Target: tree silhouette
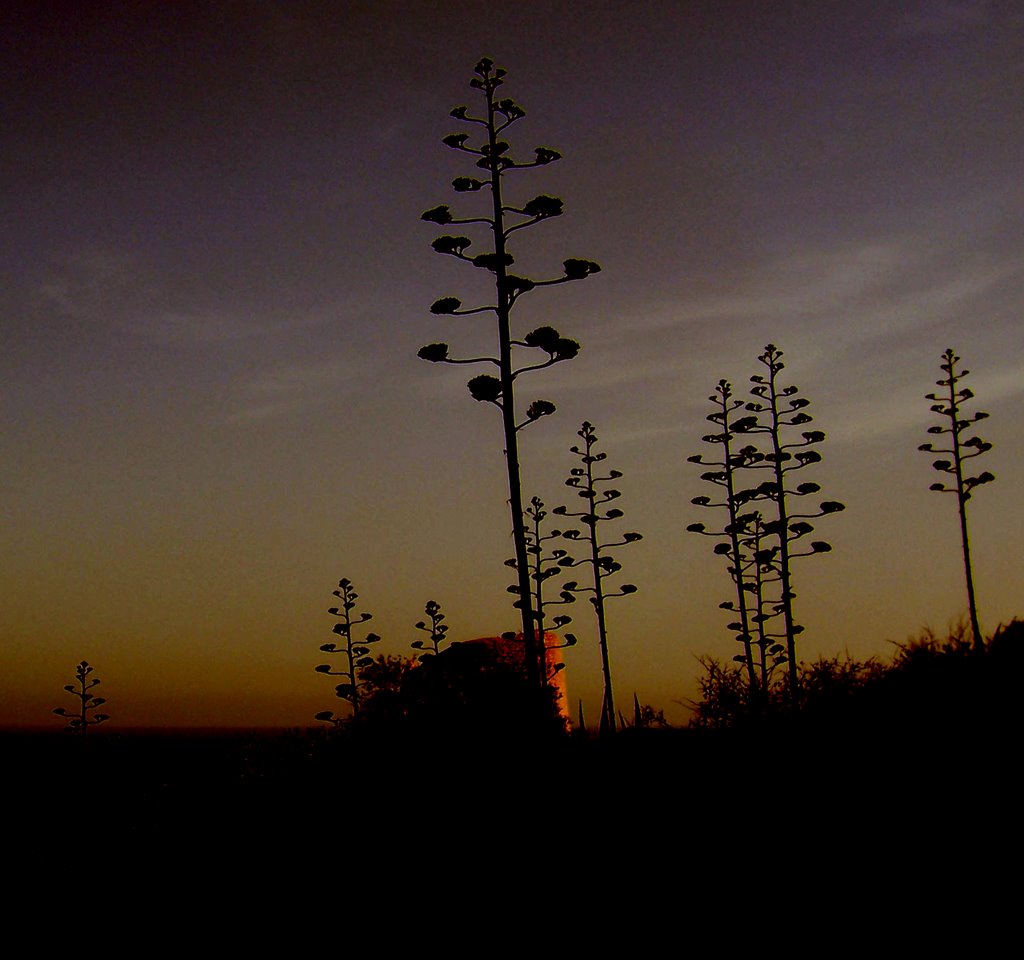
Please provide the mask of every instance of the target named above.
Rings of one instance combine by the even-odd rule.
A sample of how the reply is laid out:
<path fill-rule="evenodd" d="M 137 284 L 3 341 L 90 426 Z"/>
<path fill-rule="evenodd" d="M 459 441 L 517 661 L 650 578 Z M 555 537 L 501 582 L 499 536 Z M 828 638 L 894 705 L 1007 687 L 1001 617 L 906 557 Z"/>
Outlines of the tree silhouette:
<path fill-rule="evenodd" d="M 475 255 L 466 252 L 473 242 L 469 237 L 446 235 L 433 240 L 433 250 L 492 273 L 496 298 L 493 303 L 465 309 L 460 299 L 449 295 L 435 301 L 430 310 L 433 314 L 463 316 L 489 312 L 497 318 L 497 355 L 462 359 L 450 356 L 447 342 L 430 344 L 418 351 L 423 360 L 455 364 L 489 364 L 497 368 L 498 377 L 487 374 L 475 376 L 467 383 L 472 399 L 494 405 L 501 413 L 515 554 L 519 584 L 519 601 L 528 677 L 534 684 L 542 681 L 531 590 L 518 449 L 518 431 L 554 411 L 556 406 L 546 399 L 530 402 L 521 421 L 517 415 L 514 392 L 515 380 L 524 373 L 541 369 L 576 357 L 580 345 L 547 325 L 514 340 L 511 330 L 511 313 L 520 297 L 539 288 L 583 279 L 600 270 L 598 264 L 582 259 L 565 259 L 562 276 L 537 281 L 508 272 L 514 261 L 509 242 L 513 233 L 562 214 L 562 200 L 541 194 L 518 206 L 507 203 L 502 192 L 506 174 L 549 164 L 561 158 L 559 152 L 538 146 L 531 161 L 516 161 L 509 153 L 510 145 L 501 138 L 506 129 L 526 115 L 513 99 L 496 97 L 506 72 L 485 57 L 477 63 L 470 83 L 483 97 L 483 116 L 471 115 L 467 106 L 457 106 L 450 116 L 482 130 L 484 141 L 472 144 L 469 133 L 454 133 L 443 138 L 444 145 L 473 157 L 484 178 L 460 176 L 451 183 L 457 193 L 490 192 L 490 214 L 456 219 L 446 204 L 425 211 L 421 219 L 441 225 L 483 224 L 491 231 L 486 252 Z M 513 360 L 514 347 L 538 351 L 544 358 L 517 368 Z"/>
<path fill-rule="evenodd" d="M 628 583 L 620 586 L 617 592 L 608 592 L 604 581 L 621 570 L 621 566 L 607 551 L 612 548 L 641 540 L 643 535 L 635 532 L 624 533 L 622 541 L 607 544 L 600 542 L 599 522 L 620 519 L 624 513 L 618 508 L 607 509 L 603 513 L 599 510 L 622 495 L 617 489 L 600 489 L 604 484 L 622 477 L 618 470 L 610 470 L 608 476 L 594 476 L 594 465 L 607 459 L 607 453 L 594 451 L 598 439 L 591 423 L 584 422 L 578 434 L 584 441 L 583 447 L 571 446 L 571 452 L 578 455 L 583 465 L 572 469 L 565 485 L 575 488 L 579 497 L 586 502 L 582 512 L 573 512 L 563 505 L 553 509 L 554 514 L 578 519 L 585 529 L 568 529 L 561 535 L 566 539 L 587 544 L 589 555 L 578 559 L 566 555 L 558 561 L 563 568 L 588 564 L 592 572 L 592 586 L 581 586 L 575 581 L 564 583 L 562 591 L 567 594 L 588 593 L 597 618 L 604 685 L 600 731 L 614 734 L 616 723 L 608 642 L 605 603 L 607 599 L 635 593 L 638 587 Z"/>
<path fill-rule="evenodd" d="M 826 435 L 820 431 L 802 431 L 799 440 L 786 442 L 790 429 L 808 424 L 814 419 L 804 411 L 811 401 L 797 396 L 798 386 L 780 386 L 778 376 L 785 366 L 782 360 L 783 353 L 772 344 L 768 344 L 758 359 L 767 370 L 767 375 L 756 374 L 751 377 L 751 393 L 756 399 L 745 404 L 745 409 L 756 416 L 735 421 L 732 426 L 733 432 L 763 436 L 767 449 L 761 454 L 751 452 L 745 469 L 769 471 L 772 478 L 741 494 L 746 501 L 766 500 L 775 504 L 776 516 L 764 524 L 764 533 L 777 537 L 777 550 L 771 558 L 772 568 L 778 572 L 791 700 L 797 702 L 799 675 L 794 638 L 804 630 L 794 619 L 791 561 L 799 557 L 828 552 L 832 549 L 828 542 L 817 540 L 808 542 L 808 549 L 800 553 L 798 543 L 815 530 L 809 520 L 846 509 L 844 504 L 834 501 L 823 501 L 815 512 L 802 514 L 792 512 L 790 501 L 818 493 L 821 487 L 812 481 L 787 486 L 790 475 L 820 461 L 822 455 L 809 448 L 824 441 Z"/>
<path fill-rule="evenodd" d="M 935 382 L 946 389 L 943 395 L 929 393 L 925 398 L 934 401 L 931 411 L 948 418 L 949 426 L 930 426 L 927 431 L 932 434 L 948 434 L 950 443 L 950 449 L 938 449 L 928 442 L 918 447 L 920 451 L 953 456 L 951 460 L 941 459 L 933 461 L 932 468 L 953 476 L 952 487 L 940 482 L 930 485 L 932 491 L 956 493 L 957 498 L 969 610 L 974 648 L 982 649 L 983 639 L 978 618 L 969 542 L 966 506 L 974 488 L 995 479 L 993 474 L 986 471 L 972 478 L 965 474 L 965 462 L 990 450 L 993 445 L 975 436 L 965 439 L 961 435 L 979 421 L 989 416 L 980 410 L 971 417 L 964 416 L 961 405 L 975 396 L 970 389 L 960 387 L 960 382 L 971 372 L 965 369 L 955 370 L 961 358 L 950 348 L 943 353 L 940 367 L 948 376 Z"/>
<path fill-rule="evenodd" d="M 360 642 L 352 632 L 355 627 L 372 619 L 372 615 L 364 612 L 357 617 L 352 616 L 358 596 L 348 579 L 343 578 L 332 594 L 342 600 L 341 607 L 331 607 L 328 612 L 339 619 L 332 631 L 344 640 L 340 645 L 332 642 L 321 645 L 320 650 L 326 653 L 343 655 L 347 668 L 335 672 L 329 664 L 322 664 L 315 667 L 315 672 L 344 678 L 344 682 L 335 686 L 336 696 L 351 703 L 353 717 L 359 715 L 361 704 L 361 687 L 365 684 L 359 672 L 374 663 L 368 646 L 382 639 L 374 633 L 367 633 Z M 315 719 L 337 726 L 344 722 L 344 718 L 337 717 L 331 710 L 317 713 Z"/>
<path fill-rule="evenodd" d="M 95 696 L 90 692 L 102 681 L 96 678 L 89 679 L 94 669 L 87 661 L 83 660 L 76 667 L 76 682 L 65 685 L 63 689 L 80 701 L 73 712 L 61 707 L 55 708 L 52 712 L 66 721 L 65 731 L 81 734 L 83 742 L 89 728 L 111 719 L 107 713 L 93 713 L 96 709 L 106 703 L 106 698 Z"/>

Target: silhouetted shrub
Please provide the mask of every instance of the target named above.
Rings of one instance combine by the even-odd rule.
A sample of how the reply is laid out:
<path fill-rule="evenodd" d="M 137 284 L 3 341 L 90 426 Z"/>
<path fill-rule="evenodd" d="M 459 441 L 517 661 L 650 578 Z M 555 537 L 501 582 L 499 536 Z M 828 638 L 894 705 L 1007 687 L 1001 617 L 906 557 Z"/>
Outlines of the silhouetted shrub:
<path fill-rule="evenodd" d="M 838 729 L 863 736 L 866 743 L 895 743 L 909 739 L 923 747 L 940 749 L 943 744 L 969 744 L 980 752 L 1019 734 L 1022 725 L 1017 678 L 1024 663 L 1024 622 L 1014 619 L 980 649 L 974 646 L 970 629 L 961 625 L 943 639 L 928 631 L 899 647 L 890 663 L 873 658 L 862 661 L 847 657 L 824 658 L 799 665 L 800 710 L 794 710 L 785 689 L 776 683 L 763 703 L 752 697 L 741 666 L 702 657 L 705 672 L 700 681 L 701 698 L 695 705 L 691 726 L 698 729 L 785 730 L 821 737 Z"/>

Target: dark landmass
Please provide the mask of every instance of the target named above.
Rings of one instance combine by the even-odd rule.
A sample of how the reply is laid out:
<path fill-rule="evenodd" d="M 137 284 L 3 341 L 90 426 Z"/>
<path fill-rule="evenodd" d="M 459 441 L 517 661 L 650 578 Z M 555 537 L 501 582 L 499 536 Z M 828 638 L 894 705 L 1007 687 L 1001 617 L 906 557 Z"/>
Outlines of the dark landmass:
<path fill-rule="evenodd" d="M 1013 832 L 1022 732 L 1020 681 L 1024 649 L 1024 626 L 1017 621 L 980 652 L 963 645 L 937 645 L 855 683 L 819 689 L 797 714 L 782 709 L 701 728 L 629 728 L 612 738 L 496 736 L 471 724 L 441 741 L 402 729 L 346 731 L 336 729 L 125 731 L 108 728 L 88 737 L 12 731 L 0 734 L 14 844 L 37 853 L 69 849 L 86 837 L 105 852 L 151 860 L 154 856 L 283 846 L 295 855 L 369 859 L 395 855 L 440 856 L 443 850 L 479 855 L 488 845 L 522 853 L 537 844 L 576 851 L 606 844 L 623 856 L 652 856 L 679 842 L 739 849 L 747 840 L 769 851 L 784 841 L 808 849 L 843 830 L 865 839 L 900 824 L 923 841 L 945 843 L 961 829 Z"/>

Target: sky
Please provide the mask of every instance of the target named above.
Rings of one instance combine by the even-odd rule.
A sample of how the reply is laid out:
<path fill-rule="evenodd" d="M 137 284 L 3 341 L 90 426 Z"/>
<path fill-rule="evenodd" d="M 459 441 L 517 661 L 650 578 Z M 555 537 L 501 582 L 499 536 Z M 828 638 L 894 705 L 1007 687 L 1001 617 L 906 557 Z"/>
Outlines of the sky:
<path fill-rule="evenodd" d="M 981 621 L 986 632 L 1021 613 L 1024 347 L 1024 13 L 1014 0 L 771 2 L 420 3 L 416 2 L 12 3 L 1 14 L 0 333 L 3 522 L 0 531 L 0 725 L 47 725 L 80 659 L 94 664 L 112 726 L 306 726 L 318 710 L 339 708 L 330 679 L 316 674 L 339 578 L 351 579 L 386 653 L 408 655 L 427 600 L 440 601 L 456 640 L 515 628 L 506 560 L 512 554 L 499 415 L 465 390 L 476 368 L 432 365 L 416 358 L 420 345 L 444 340 L 462 357 L 495 348 L 493 319 L 431 315 L 429 305 L 441 295 L 487 303 L 487 275 L 429 249 L 439 230 L 419 216 L 441 202 L 474 216 L 478 198 L 452 193 L 450 181 L 475 169 L 439 140 L 463 129 L 448 111 L 479 96 L 467 84 L 483 55 L 508 71 L 504 89 L 528 114 L 508 132 L 514 155 L 543 144 L 564 154 L 561 162 L 508 177 L 509 199 L 561 196 L 566 215 L 516 234 L 517 271 L 536 278 L 557 276 L 567 256 L 598 261 L 600 275 L 533 294 L 516 310 L 517 334 L 546 323 L 583 345 L 578 358 L 519 380 L 521 400 L 551 399 L 558 411 L 520 433 L 524 489 L 552 506 L 563 502 L 581 422 L 592 421 L 622 490 L 620 527 L 645 537 L 615 553 L 639 593 L 609 603 L 611 664 L 620 706 L 637 696 L 684 723 L 705 655 L 729 659 L 737 650 L 718 604 L 733 591 L 723 561 L 686 524 L 715 519 L 689 501 L 711 491 L 687 456 L 706 453 L 708 398 L 722 377 L 744 394 L 766 343 L 777 344 L 826 441 L 806 477 L 848 508 L 817 525 L 834 552 L 802 561 L 794 573 L 800 656 L 888 656 L 927 626 L 941 633 L 967 613 L 954 498 L 930 493 L 929 401 L 946 347 L 962 355 L 992 449 L 978 464 L 998 477 L 970 501 L 970 520 Z M 567 653 L 569 694 L 596 720 L 601 686 L 595 625 L 582 602 L 572 610 L 580 645 Z"/>

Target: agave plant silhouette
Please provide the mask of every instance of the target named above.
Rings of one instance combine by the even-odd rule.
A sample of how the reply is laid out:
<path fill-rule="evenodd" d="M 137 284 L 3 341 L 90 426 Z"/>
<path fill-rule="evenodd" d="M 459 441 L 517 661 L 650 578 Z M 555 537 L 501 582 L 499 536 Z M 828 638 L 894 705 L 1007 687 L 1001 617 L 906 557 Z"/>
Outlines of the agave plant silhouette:
<path fill-rule="evenodd" d="M 485 173 L 482 177 L 459 176 L 451 183 L 456 193 L 489 193 L 489 211 L 477 216 L 457 218 L 446 204 L 424 211 L 422 219 L 440 225 L 483 225 L 490 235 L 486 251 L 475 255 L 467 252 L 474 241 L 468 236 L 443 235 L 432 241 L 434 251 L 492 273 L 495 302 L 465 309 L 458 297 L 445 296 L 432 303 L 432 314 L 462 316 L 491 313 L 497 320 L 497 356 L 453 358 L 446 343 L 428 344 L 419 351 L 420 358 L 436 363 L 492 365 L 498 375 L 480 374 L 467 382 L 474 400 L 495 405 L 501 415 L 511 518 L 519 591 L 517 605 L 521 614 L 527 675 L 535 685 L 543 682 L 537 626 L 531 591 L 518 442 L 518 431 L 555 411 L 553 402 L 538 399 L 528 405 L 521 421 L 516 410 L 515 387 L 518 377 L 574 358 L 580 349 L 577 341 L 564 337 L 551 326 L 538 327 L 519 339 L 512 335 L 511 314 L 520 297 L 544 287 L 583 279 L 601 270 L 595 262 L 579 259 L 565 259 L 561 276 L 537 281 L 509 272 L 515 261 L 509 247 L 512 234 L 563 214 L 563 202 L 557 198 L 541 194 L 519 205 L 507 202 L 504 195 L 505 176 L 558 161 L 560 153 L 547 147 L 536 147 L 532 160 L 520 161 L 511 157 L 509 143 L 501 138 L 507 129 L 525 116 L 525 112 L 512 98 L 499 98 L 497 92 L 507 73 L 485 57 L 478 62 L 469 85 L 483 96 L 481 116 L 472 115 L 468 106 L 457 106 L 450 115 L 483 134 L 483 141 L 472 140 L 469 133 L 452 133 L 442 140 L 446 146 L 474 158 L 475 166 Z M 516 368 L 513 352 L 524 349 L 540 354 L 543 358 Z"/>
<path fill-rule="evenodd" d="M 607 550 L 643 539 L 641 534 L 634 532 L 625 533 L 620 541 L 605 544 L 600 537 L 599 524 L 604 521 L 615 521 L 623 516 L 622 510 L 614 507 L 604 510 L 607 504 L 621 497 L 620 490 L 603 487 L 607 483 L 623 477 L 619 470 L 610 470 L 606 476 L 595 475 L 595 465 L 605 460 L 608 454 L 594 450 L 598 439 L 592 423 L 584 422 L 578 434 L 583 439 L 583 446 L 573 445 L 570 450 L 579 457 L 582 466 L 572 468 L 566 485 L 575 489 L 584 503 L 583 511 L 571 511 L 565 506 L 556 507 L 552 512 L 556 515 L 578 519 L 584 529 L 566 529 L 562 534 L 564 539 L 587 545 L 586 554 L 578 559 L 567 555 L 558 560 L 559 565 L 570 568 L 588 564 L 592 575 L 590 585 L 580 585 L 576 580 L 563 583 L 563 597 L 568 598 L 576 594 L 590 594 L 588 599 L 594 608 L 598 627 L 604 689 L 600 730 L 608 734 L 616 732 L 616 715 L 614 704 L 605 603 L 609 599 L 636 593 L 638 588 L 632 583 L 622 584 L 615 593 L 604 581 L 620 572 L 621 566 Z"/>
<path fill-rule="evenodd" d="M 930 434 L 949 435 L 949 448 L 935 448 L 931 442 L 918 446 L 920 451 L 951 456 L 952 460 L 940 459 L 933 461 L 932 468 L 952 476 L 952 486 L 940 481 L 929 486 L 932 491 L 956 493 L 957 497 L 963 559 L 974 648 L 981 649 L 984 643 L 979 621 L 973 576 L 967 520 L 967 503 L 976 487 L 995 480 L 994 475 L 986 470 L 975 477 L 967 476 L 965 462 L 989 451 L 993 445 L 975 436 L 965 439 L 962 435 L 973 428 L 974 424 L 988 417 L 987 413 L 979 411 L 972 416 L 965 416 L 961 405 L 975 397 L 971 389 L 959 386 L 970 371 L 956 368 L 961 359 L 950 347 L 944 352 L 940 366 L 947 376 L 936 381 L 937 386 L 946 388 L 943 394 L 929 393 L 925 398 L 932 401 L 931 411 L 948 419 L 948 425 L 938 425 L 927 428 Z"/>
<path fill-rule="evenodd" d="M 755 666 L 746 574 L 750 566 L 750 559 L 744 551 L 749 527 L 754 514 L 740 512 L 749 498 L 738 484 L 739 471 L 764 458 L 753 446 L 747 446 L 737 451 L 734 446 L 737 421 L 741 429 L 756 423 L 756 418 L 751 417 L 733 422 L 731 415 L 745 406 L 744 401 L 735 397 L 730 382 L 720 379 L 714 395 L 708 398 L 717 408 L 705 418 L 718 427 L 720 432 L 701 437 L 704 442 L 721 446 L 721 460 L 707 460 L 699 454 L 688 457 L 688 462 L 716 468 L 702 474 L 700 478 L 722 488 L 724 499 L 716 501 L 704 495 L 693 498 L 690 503 L 707 508 L 726 508 L 727 520 L 722 530 L 708 530 L 704 523 L 692 523 L 687 526 L 687 531 L 725 540 L 715 546 L 714 552 L 726 557 L 730 574 L 736 587 L 736 602 L 724 601 L 720 606 L 739 615 L 739 620 L 728 626 L 738 634 L 737 638 L 743 645 L 743 653 L 733 658 L 745 666 L 752 696 L 758 688 L 758 677 Z"/>
<path fill-rule="evenodd" d="M 52 712 L 66 721 L 65 731 L 80 734 L 84 741 L 90 727 L 100 724 L 110 719 L 109 714 L 93 712 L 107 702 L 105 698 L 93 695 L 91 691 L 102 682 L 97 678 L 89 678 L 95 669 L 84 659 L 76 667 L 76 677 L 75 682 L 64 686 L 64 690 L 76 698 L 79 702 L 74 712 L 61 707 L 55 708 Z"/>
<path fill-rule="evenodd" d="M 557 672 L 565 668 L 564 662 L 552 660 L 548 651 L 572 647 L 579 641 L 573 633 L 564 633 L 562 642 L 554 642 L 548 637 L 546 612 L 549 607 L 575 602 L 576 596 L 561 590 L 559 599 L 552 600 L 545 587 L 552 578 L 565 573 L 560 561 L 569 554 L 562 548 L 545 549 L 547 544 L 562 537 L 561 530 L 553 530 L 549 533 L 544 533 L 544 522 L 548 516 L 544 502 L 534 495 L 526 509 L 528 524 L 526 533 L 527 549 L 530 559 L 530 578 L 532 582 L 532 604 L 537 626 L 538 643 L 544 683 L 549 683 Z M 572 616 L 565 614 L 553 616 L 551 623 L 555 630 L 560 630 L 572 622 Z M 507 587 L 509 592 L 518 596 L 521 588 L 518 582 Z M 514 557 L 506 560 L 506 566 L 517 569 L 517 562 Z"/>
<path fill-rule="evenodd" d="M 372 619 L 372 615 L 364 612 L 357 616 L 353 613 L 358 597 L 350 580 L 343 578 L 332 594 L 341 600 L 341 606 L 329 608 L 328 613 L 340 619 L 333 627 L 333 632 L 342 638 L 342 644 L 331 642 L 321 645 L 320 650 L 325 653 L 342 655 L 345 666 L 340 670 L 333 670 L 330 664 L 321 664 L 315 667 L 315 672 L 343 678 L 343 682 L 336 685 L 335 690 L 336 696 L 350 703 L 353 716 L 358 716 L 361 705 L 361 687 L 363 683 L 360 672 L 374 663 L 368 646 L 382 639 L 376 633 L 368 633 L 359 641 L 353 631 L 355 627 Z M 338 726 L 344 722 L 345 718 L 336 716 L 331 710 L 317 713 L 315 719 Z"/>
<path fill-rule="evenodd" d="M 837 501 L 822 501 L 814 512 L 796 513 L 793 501 L 820 493 L 820 486 L 813 482 L 791 483 L 792 474 L 821 461 L 821 454 L 810 448 L 824 442 L 826 434 L 820 430 L 800 431 L 798 440 L 789 440 L 791 428 L 804 426 L 814 420 L 806 411 L 811 401 L 798 396 L 798 386 L 780 386 L 779 375 L 784 368 L 783 352 L 769 343 L 757 358 L 767 372 L 751 376 L 751 393 L 755 399 L 745 404 L 745 410 L 755 415 L 732 423 L 733 432 L 761 438 L 766 442 L 762 456 L 751 455 L 744 468 L 754 471 L 767 471 L 771 478 L 739 495 L 746 502 L 762 500 L 775 504 L 775 517 L 765 522 L 761 532 L 776 539 L 777 550 L 772 554 L 772 569 L 777 571 L 780 589 L 779 606 L 783 618 L 790 697 L 795 705 L 798 701 L 799 671 L 796 656 L 795 638 L 804 628 L 795 621 L 793 608 L 792 561 L 797 558 L 831 552 L 831 544 L 821 540 L 806 541 L 806 550 L 800 542 L 815 530 L 809 520 L 845 510 L 845 505 Z"/>
<path fill-rule="evenodd" d="M 440 604 L 432 599 L 425 604 L 424 610 L 427 620 L 418 621 L 415 626 L 419 630 L 428 634 L 428 640 L 418 639 L 412 642 L 411 646 L 419 652 L 416 659 L 421 661 L 429 659 L 437 655 L 445 642 L 449 627 L 446 622 L 446 616 L 441 610 Z"/>

